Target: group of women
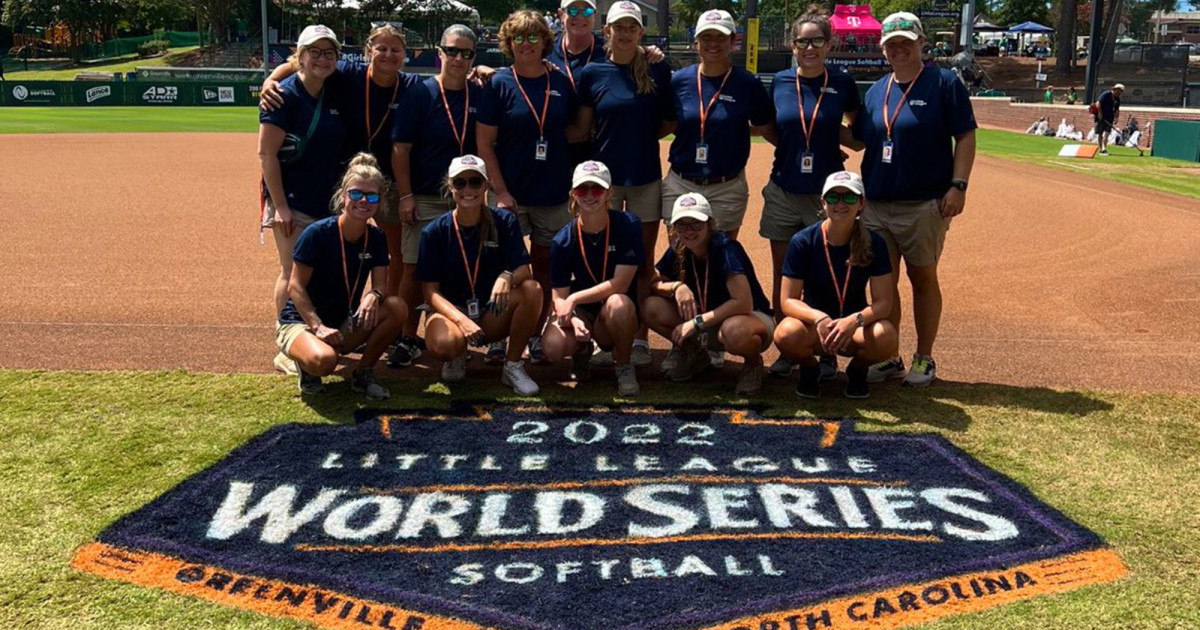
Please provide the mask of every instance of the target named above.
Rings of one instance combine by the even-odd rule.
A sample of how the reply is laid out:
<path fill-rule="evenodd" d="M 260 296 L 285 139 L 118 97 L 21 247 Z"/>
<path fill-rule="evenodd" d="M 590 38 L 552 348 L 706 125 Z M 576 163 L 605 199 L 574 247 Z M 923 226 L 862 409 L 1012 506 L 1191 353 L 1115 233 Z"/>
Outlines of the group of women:
<path fill-rule="evenodd" d="M 942 303 L 935 270 L 950 218 L 961 212 L 974 151 L 974 123 L 965 89 L 947 72 L 923 67 L 921 21 L 908 13 L 884 19 L 883 49 L 894 69 L 861 99 L 849 75 L 824 63 L 832 32 L 827 14 L 809 9 L 792 27 L 796 67 L 776 74 L 770 93 L 754 75 L 730 62 L 736 23 L 724 10 L 705 11 L 695 27 L 698 63 L 671 73 L 657 49 L 640 45 L 645 32 L 638 4 L 620 0 L 609 9 L 602 38 L 594 34 L 596 6 L 591 0 L 562 0 L 563 34 L 557 39 L 536 11 L 516 11 L 499 28 L 500 47 L 513 65 L 471 78 L 476 35 L 463 25 L 447 29 L 439 46 L 440 74 L 422 81 L 401 71 L 404 35 L 391 24 L 375 25 L 367 42 L 367 64 L 338 63 L 338 39 L 322 25 L 305 28 L 292 63 L 265 83 L 260 143 L 265 199 L 263 225 L 272 229 L 280 255 L 277 312 L 299 311 L 301 322 L 279 318 L 304 345 L 281 339 L 277 368 L 298 368 L 302 383 L 313 383 L 333 369 L 327 358 L 358 347 L 328 333 L 340 314 L 398 338 L 389 355 L 390 365 L 407 365 L 425 351 L 442 360 L 443 379 L 464 379 L 468 345 L 486 346 L 488 362 L 503 363 L 502 381 L 523 396 L 539 391 L 522 363 L 570 362 L 571 374 L 582 381 L 594 366 L 612 364 L 621 396 L 639 392 L 635 368 L 649 364 L 648 330 L 670 339 L 673 348 L 660 367 L 671 380 L 687 380 L 732 353 L 745 361 L 735 389 L 745 395 L 762 389 L 762 352 L 775 343 L 781 357 L 768 371 L 782 377 L 799 368 L 798 394 L 812 397 L 837 370 L 837 354 L 848 356 L 846 395 L 866 396 L 867 383 L 906 373 L 897 353 L 900 306 L 896 288 L 901 257 L 913 285 L 918 348 L 906 384 L 927 385 L 933 378 L 932 346 Z M 772 297 L 768 299 L 738 238 L 750 196 L 745 172 L 753 134 L 776 145 L 758 233 L 772 243 Z M 346 212 L 324 221 L 340 225 L 343 247 L 323 249 L 339 283 L 314 283 L 313 257 L 302 257 L 296 234 L 331 212 L 373 200 L 387 255 L 363 258 L 372 231 L 355 228 L 362 212 Z M 316 291 L 333 290 L 347 307 L 329 314 L 300 307 Z M 358 388 L 379 396 L 369 368 L 380 356 L 369 341 L 357 372 L 371 383 Z M 844 171 L 842 146 L 864 152 L 863 177 Z M 420 316 L 406 317 L 409 307 L 424 303 L 427 314 L 424 341 L 416 337 Z M 346 159 L 358 153 L 356 177 L 333 183 Z M 658 157 L 658 140 L 673 133 L 665 176 Z M 666 222 L 671 246 L 655 261 L 660 222 Z M 323 353 L 297 352 L 314 340 L 328 346 Z M 357 275 L 351 275 L 348 250 L 360 252 Z M 372 289 L 364 299 L 356 281 L 370 276 Z"/>

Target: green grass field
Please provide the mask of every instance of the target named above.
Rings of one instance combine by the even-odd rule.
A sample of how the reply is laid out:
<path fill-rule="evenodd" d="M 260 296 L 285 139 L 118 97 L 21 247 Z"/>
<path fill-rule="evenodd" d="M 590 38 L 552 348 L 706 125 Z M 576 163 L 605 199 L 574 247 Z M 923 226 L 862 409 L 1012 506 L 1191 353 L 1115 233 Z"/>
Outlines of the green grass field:
<path fill-rule="evenodd" d="M 73 80 L 78 73 L 87 71 L 132 73 L 137 67 L 156 67 L 173 66 L 181 56 L 198 48 L 198 46 L 170 48 L 165 55 L 149 58 L 143 58 L 133 55 L 89 63 L 77 66 L 55 70 L 37 69 L 23 70 L 23 64 L 16 60 L 10 60 L 6 66 L 6 79 L 18 81 L 49 80 Z"/>
<path fill-rule="evenodd" d="M 0 624 L 2 628 L 117 630 L 207 627 L 263 629 L 301 628 L 306 626 L 79 573 L 67 567 L 74 551 L 117 518 L 136 509 L 271 426 L 286 422 L 345 423 L 362 403 L 338 378 L 330 379 L 330 391 L 308 404 L 295 395 L 293 380 L 282 376 L 169 373 L 88 373 L 0 370 L 0 468 L 8 490 L 0 498 Z M 1122 581 L 950 618 L 928 626 L 935 629 L 1190 629 L 1200 627 L 1200 498 L 1200 397 L 1056 391 L 1051 389 L 944 383 L 925 391 L 880 387 L 869 401 L 850 403 L 836 394 L 799 408 L 791 395 L 781 396 L 771 413 L 861 418 L 860 431 L 940 432 L 987 465 L 1027 485 L 1040 498 L 1107 539 L 1127 563 L 1132 575 Z M 728 405 L 739 401 L 720 395 L 726 388 L 656 382 L 645 384 L 640 402 Z M 408 380 L 388 407 L 449 405 L 453 397 L 444 385 Z M 608 382 L 580 391 L 546 386 L 543 401 L 575 404 L 613 403 Z M 455 391 L 472 399 L 511 399 L 510 391 L 488 380 Z"/>

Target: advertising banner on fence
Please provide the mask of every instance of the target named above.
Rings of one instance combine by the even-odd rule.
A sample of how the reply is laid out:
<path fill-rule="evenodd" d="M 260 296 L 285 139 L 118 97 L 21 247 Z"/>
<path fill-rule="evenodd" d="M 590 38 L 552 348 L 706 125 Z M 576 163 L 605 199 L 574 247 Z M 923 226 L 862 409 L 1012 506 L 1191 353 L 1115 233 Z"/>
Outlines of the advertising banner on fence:
<path fill-rule="evenodd" d="M 27 82 L 6 82 L 1 84 L 5 97 L 5 104 L 18 106 L 33 105 L 57 105 L 69 103 L 69 98 L 65 87 L 61 82 L 45 81 L 31 81 Z"/>
<path fill-rule="evenodd" d="M 87 82 L 78 82 L 71 85 L 72 90 L 73 104 L 83 106 L 104 106 L 123 105 L 125 101 L 125 84 L 120 82 L 98 84 Z"/>
<path fill-rule="evenodd" d="M 231 86 L 202 86 L 200 89 L 200 104 L 207 105 L 231 105 L 236 104 L 235 87 Z"/>
<path fill-rule="evenodd" d="M 176 84 L 140 84 L 132 83 L 128 92 L 127 104 L 134 105 L 187 105 L 194 104 L 194 94 L 190 94 L 192 86 L 183 86 Z"/>

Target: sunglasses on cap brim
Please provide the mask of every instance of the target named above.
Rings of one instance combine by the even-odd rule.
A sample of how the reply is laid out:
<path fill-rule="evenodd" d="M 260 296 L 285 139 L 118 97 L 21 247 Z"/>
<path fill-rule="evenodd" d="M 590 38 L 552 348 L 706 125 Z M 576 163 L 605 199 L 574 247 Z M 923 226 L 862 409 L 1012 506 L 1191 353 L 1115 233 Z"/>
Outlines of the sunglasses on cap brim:
<path fill-rule="evenodd" d="M 918 24 L 916 22 L 909 20 L 896 20 L 882 25 L 882 33 L 884 35 L 895 32 L 911 32 L 915 35 L 919 28 Z"/>

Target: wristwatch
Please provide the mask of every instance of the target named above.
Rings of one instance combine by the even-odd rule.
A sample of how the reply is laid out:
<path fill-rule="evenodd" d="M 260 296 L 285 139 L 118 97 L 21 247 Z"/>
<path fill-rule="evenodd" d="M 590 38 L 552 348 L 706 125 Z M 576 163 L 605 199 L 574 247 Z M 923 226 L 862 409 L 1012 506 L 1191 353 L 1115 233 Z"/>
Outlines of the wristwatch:
<path fill-rule="evenodd" d="M 967 180 L 959 179 L 954 179 L 950 181 L 950 186 L 964 192 L 967 190 L 968 184 Z"/>
<path fill-rule="evenodd" d="M 702 315 L 697 315 L 693 321 L 695 327 L 699 330 L 704 330 L 704 323 Z"/>
<path fill-rule="evenodd" d="M 855 319 L 858 326 L 861 327 L 865 325 L 865 321 L 862 312 L 858 312 L 855 316 Z"/>

